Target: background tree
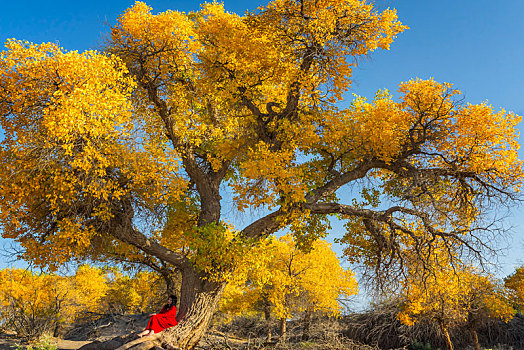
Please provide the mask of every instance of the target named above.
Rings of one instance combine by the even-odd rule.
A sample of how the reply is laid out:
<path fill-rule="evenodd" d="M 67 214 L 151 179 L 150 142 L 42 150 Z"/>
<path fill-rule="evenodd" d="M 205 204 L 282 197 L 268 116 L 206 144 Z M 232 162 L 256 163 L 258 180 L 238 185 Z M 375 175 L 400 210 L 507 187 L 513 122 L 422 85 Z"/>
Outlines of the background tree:
<path fill-rule="evenodd" d="M 141 271 L 132 274 L 124 273 L 117 269 L 113 269 L 108 275 L 108 290 L 103 300 L 104 307 L 109 312 L 122 314 L 131 313 L 155 313 L 162 308 L 167 299 L 169 291 L 166 287 L 163 279 L 156 273 L 145 271 Z"/>
<path fill-rule="evenodd" d="M 229 284 L 226 288 L 221 306 L 221 310 L 226 313 L 235 314 L 251 310 L 263 311 L 267 322 L 272 312 L 280 321 L 280 332 L 284 339 L 286 335 L 286 320 L 303 313 L 303 338 L 308 339 L 312 313 L 316 312 L 332 316 L 340 314 L 341 306 L 337 299 L 343 296 L 350 296 L 358 293 L 358 286 L 353 274 L 350 270 L 342 268 L 339 260 L 327 242 L 320 239 L 313 242 L 311 248 L 306 251 L 299 249 L 292 235 L 288 234 L 272 241 L 264 249 L 256 250 L 253 257 L 263 254 L 269 257 L 264 264 L 254 264 L 248 258 L 242 265 L 237 268 L 237 272 L 245 275 L 247 280 Z"/>
<path fill-rule="evenodd" d="M 475 349 L 480 349 L 476 330 L 480 323 L 490 317 L 500 318 L 508 322 L 513 316 L 515 311 L 511 306 L 506 292 L 491 277 L 480 274 L 472 267 L 452 265 L 442 254 L 435 254 L 434 261 L 437 266 L 429 277 L 420 266 L 411 266 L 411 275 L 403 281 L 404 286 L 402 293 L 403 305 L 398 317 L 402 322 L 408 325 L 427 320 L 434 322 L 439 326 L 445 341 L 448 350 L 452 350 L 453 346 L 449 332 L 451 328 L 461 325 L 466 326 L 471 336 Z"/>
<path fill-rule="evenodd" d="M 16 331 L 18 335 L 33 338 L 38 337 L 45 333 L 55 333 L 58 328 L 73 322 L 87 313 L 100 310 L 101 300 L 108 288 L 104 271 L 85 265 L 78 268 L 75 275 L 68 277 L 49 274 L 36 274 L 30 271 L 21 269 L 8 269 L 0 270 L 0 300 L 2 320 L 2 325 Z"/>
<path fill-rule="evenodd" d="M 514 273 L 508 276 L 504 279 L 505 287 L 510 290 L 513 303 L 515 308 L 521 313 L 523 312 L 524 308 L 524 266 L 520 266 L 522 267 L 517 268 Z"/>
<path fill-rule="evenodd" d="M 521 118 L 504 111 L 497 112 L 487 105 L 462 105 L 456 101 L 460 93 L 449 84 L 417 80 L 401 84 L 399 102 L 383 91 L 370 103 L 359 97 L 347 109 L 338 105 L 351 83 L 351 70 L 360 57 L 380 48 L 388 49 L 395 36 L 406 28 L 398 20 L 394 10 L 375 11 L 371 5 L 359 0 L 274 0 L 264 7 L 241 16 L 226 12 L 221 4 L 205 4 L 199 12 L 187 14 L 171 11 L 153 15 L 150 7 L 139 1 L 117 19 L 105 52 L 66 52 L 52 43 L 37 45 L 10 39 L 0 61 L 0 116 L 5 137 L 0 148 L 0 219 L 3 237 L 17 239 L 26 249 L 23 257 L 50 269 L 68 260 L 107 259 L 116 250 L 182 275 L 178 326 L 162 334 L 167 342 L 190 350 L 199 341 L 239 258 L 256 243 L 287 225 L 304 245 L 326 230 L 331 215 L 347 221 L 348 232 L 343 238 L 349 256 L 364 263 L 383 277 L 401 271 L 405 252 L 413 250 L 420 261 L 432 255 L 436 240 L 445 243 L 451 256 L 458 257 L 463 249 L 479 255 L 484 242 L 479 231 L 491 227 L 479 220 L 496 199 L 506 203 L 515 198 L 522 180 L 521 162 L 517 159 L 515 126 Z M 240 213 L 258 208 L 260 215 L 243 227 L 234 228 L 223 218 L 222 197 L 227 194 Z M 350 204 L 343 202 L 352 183 L 367 184 L 367 201 Z"/>

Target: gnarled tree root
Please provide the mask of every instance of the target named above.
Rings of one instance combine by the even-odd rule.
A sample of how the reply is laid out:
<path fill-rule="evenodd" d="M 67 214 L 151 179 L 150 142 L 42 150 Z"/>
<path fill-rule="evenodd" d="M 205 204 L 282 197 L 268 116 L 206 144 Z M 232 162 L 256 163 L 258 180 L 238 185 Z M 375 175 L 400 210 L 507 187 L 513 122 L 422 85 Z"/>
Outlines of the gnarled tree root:
<path fill-rule="evenodd" d="M 130 349 L 135 350 L 147 350 L 152 349 L 156 346 L 160 346 L 162 344 L 159 340 L 159 335 L 155 334 L 156 335 L 149 336 L 145 336 L 141 338 L 135 339 L 131 341 L 124 344 L 116 349 L 117 350 L 126 350 Z"/>
<path fill-rule="evenodd" d="M 89 344 L 83 346 L 78 350 L 148 350 L 152 349 L 157 350 L 167 349 L 171 350 L 176 348 L 162 344 L 160 334 L 156 334 L 151 336 L 147 336 L 137 339 L 135 333 L 121 337 L 117 337 L 103 342 L 95 341 Z"/>

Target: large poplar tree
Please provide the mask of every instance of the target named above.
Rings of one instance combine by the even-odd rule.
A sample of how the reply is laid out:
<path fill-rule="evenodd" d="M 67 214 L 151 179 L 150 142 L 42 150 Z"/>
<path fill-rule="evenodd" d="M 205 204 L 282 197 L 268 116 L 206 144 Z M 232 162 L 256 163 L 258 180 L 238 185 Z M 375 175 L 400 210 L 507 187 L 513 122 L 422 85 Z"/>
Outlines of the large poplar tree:
<path fill-rule="evenodd" d="M 350 85 L 352 70 L 359 58 L 379 48 L 388 49 L 395 36 L 405 29 L 393 10 L 378 11 L 362 0 L 274 0 L 264 7 L 241 16 L 226 12 L 220 3 L 206 4 L 196 13 L 168 11 L 154 15 L 146 4 L 139 2 L 122 14 L 112 30 L 104 52 L 67 52 L 53 44 L 34 44 L 9 39 L 0 61 L 0 113 L 4 136 L 0 150 L 0 218 L 3 236 L 17 240 L 26 249 L 22 257 L 42 266 L 54 267 L 71 260 L 102 260 L 125 256 L 169 274 L 176 270 L 182 274 L 179 313 L 180 324 L 163 333 L 165 341 L 190 350 L 201 338 L 238 259 L 255 243 L 287 225 L 305 247 L 326 228 L 331 215 L 346 221 L 346 253 L 376 269 L 400 267 L 404 251 L 414 251 L 421 261 L 430 254 L 436 242 L 447 247 L 451 256 L 464 247 L 479 252 L 479 218 L 493 199 L 512 200 L 520 188 L 522 173 L 515 126 L 521 118 L 504 111 L 494 111 L 489 105 L 460 105 L 458 90 L 434 81 L 414 80 L 401 84 L 399 101 L 381 91 L 371 103 L 359 97 L 345 109 L 340 104 Z M 245 213 L 245 227 L 233 227 L 224 216 L 223 195 L 241 214 Z M 343 203 L 355 183 L 369 184 L 355 202 Z"/>

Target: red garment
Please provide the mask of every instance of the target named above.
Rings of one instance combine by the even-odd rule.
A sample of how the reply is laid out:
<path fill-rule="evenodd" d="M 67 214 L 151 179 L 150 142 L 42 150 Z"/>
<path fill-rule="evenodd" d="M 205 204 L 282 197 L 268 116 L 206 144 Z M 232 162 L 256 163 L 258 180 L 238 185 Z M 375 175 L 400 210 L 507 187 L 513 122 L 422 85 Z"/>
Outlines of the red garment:
<path fill-rule="evenodd" d="M 167 328 L 177 325 L 176 317 L 177 309 L 174 305 L 169 311 L 165 305 L 162 310 L 157 314 L 153 315 L 150 319 L 148 324 L 146 328 L 152 330 L 156 333 L 158 333 Z"/>

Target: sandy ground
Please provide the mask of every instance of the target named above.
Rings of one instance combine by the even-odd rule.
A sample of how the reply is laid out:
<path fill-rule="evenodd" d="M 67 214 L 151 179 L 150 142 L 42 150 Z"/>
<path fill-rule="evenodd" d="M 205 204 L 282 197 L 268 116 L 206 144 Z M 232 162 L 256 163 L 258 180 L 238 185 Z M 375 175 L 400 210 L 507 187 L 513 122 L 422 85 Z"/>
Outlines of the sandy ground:
<path fill-rule="evenodd" d="M 57 344 L 57 345 L 60 350 L 68 350 L 77 349 L 81 347 L 86 344 L 90 343 L 92 341 L 81 341 L 63 340 L 59 340 Z"/>
<path fill-rule="evenodd" d="M 148 315 L 112 315 L 80 325 L 72 330 L 64 337 L 68 339 L 52 338 L 51 341 L 56 344 L 59 350 L 71 350 L 78 349 L 84 345 L 90 343 L 94 340 L 104 341 L 115 337 L 124 335 L 142 330 L 147 325 Z M 13 350 L 15 345 L 20 344 L 20 339 L 16 338 L 15 333 L 5 333 L 0 331 L 0 350 Z"/>
<path fill-rule="evenodd" d="M 59 350 L 71 350 L 78 349 L 84 345 L 89 343 L 92 341 L 74 341 L 68 340 L 56 339 L 56 344 Z M 14 346 L 20 343 L 17 339 L 0 339 L 0 350 L 12 350 Z"/>

